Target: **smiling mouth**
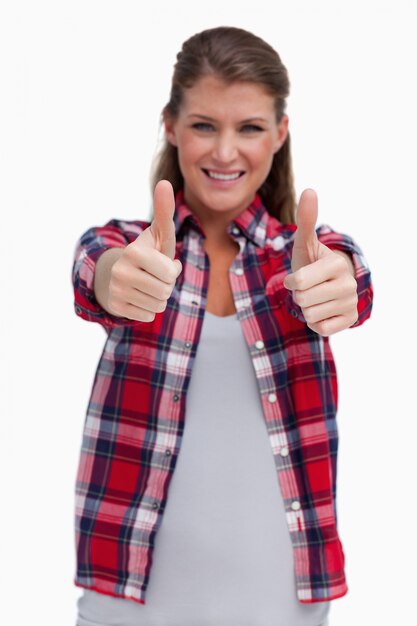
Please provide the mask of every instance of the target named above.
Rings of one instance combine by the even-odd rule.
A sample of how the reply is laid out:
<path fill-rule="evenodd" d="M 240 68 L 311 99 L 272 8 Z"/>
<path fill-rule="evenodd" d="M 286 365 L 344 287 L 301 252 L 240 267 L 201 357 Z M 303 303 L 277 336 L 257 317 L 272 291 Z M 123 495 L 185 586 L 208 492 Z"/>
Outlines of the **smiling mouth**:
<path fill-rule="evenodd" d="M 228 181 L 233 181 L 237 180 L 245 174 L 244 171 L 229 173 L 223 173 L 212 171 L 202 168 L 202 170 L 206 175 L 208 177 L 213 180 Z"/>

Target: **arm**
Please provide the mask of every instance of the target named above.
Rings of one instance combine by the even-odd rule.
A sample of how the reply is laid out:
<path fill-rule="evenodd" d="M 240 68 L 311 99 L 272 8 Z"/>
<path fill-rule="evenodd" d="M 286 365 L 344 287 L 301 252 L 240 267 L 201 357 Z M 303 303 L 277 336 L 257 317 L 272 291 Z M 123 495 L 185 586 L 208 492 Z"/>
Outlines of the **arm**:
<path fill-rule="evenodd" d="M 94 293 L 97 301 L 107 312 L 111 313 L 108 307 L 108 298 L 109 292 L 110 274 L 112 267 L 115 262 L 121 255 L 123 251 L 123 248 L 112 248 L 105 251 L 99 258 L 96 265 L 94 280 Z"/>
<path fill-rule="evenodd" d="M 100 323 L 108 333 L 114 327 L 122 325 L 137 325 L 143 322 L 122 317 L 110 313 L 106 308 L 109 280 L 111 267 L 126 246 L 137 238 L 142 231 L 148 226 L 148 222 L 131 221 L 131 222 L 113 219 L 108 222 L 103 226 L 93 227 L 84 232 L 78 241 L 75 248 L 72 270 L 72 280 L 74 295 L 74 306 L 76 314 L 84 320 Z M 96 269 L 100 260 L 99 272 L 96 277 Z"/>

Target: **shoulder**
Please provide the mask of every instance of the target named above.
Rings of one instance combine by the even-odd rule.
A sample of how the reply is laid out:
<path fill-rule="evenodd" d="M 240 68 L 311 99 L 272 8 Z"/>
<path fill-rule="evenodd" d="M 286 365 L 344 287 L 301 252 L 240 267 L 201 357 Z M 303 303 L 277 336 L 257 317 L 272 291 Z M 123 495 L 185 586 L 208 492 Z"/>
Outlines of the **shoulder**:
<path fill-rule="evenodd" d="M 144 220 L 127 220 L 119 218 L 111 218 L 102 228 L 113 228 L 121 231 L 126 235 L 137 236 L 144 230 L 150 226 L 151 222 Z"/>
<path fill-rule="evenodd" d="M 80 237 L 80 243 L 84 245 L 95 245 L 108 243 L 110 246 L 116 244 L 125 244 L 134 241 L 151 223 L 144 220 L 128 220 L 117 218 L 113 218 L 101 225 L 90 226 Z"/>

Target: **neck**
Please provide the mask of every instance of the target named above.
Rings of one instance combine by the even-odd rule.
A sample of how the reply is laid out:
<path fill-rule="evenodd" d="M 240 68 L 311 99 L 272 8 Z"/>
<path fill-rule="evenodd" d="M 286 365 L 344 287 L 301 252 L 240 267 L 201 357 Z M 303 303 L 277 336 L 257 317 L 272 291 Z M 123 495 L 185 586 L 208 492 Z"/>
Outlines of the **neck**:
<path fill-rule="evenodd" d="M 244 206 L 224 212 L 211 210 L 190 198 L 189 198 L 185 189 L 184 198 L 185 203 L 198 219 L 205 233 L 207 238 L 214 242 L 223 243 L 231 240 L 227 232 L 227 227 L 250 203 L 250 201 L 246 202 Z"/>

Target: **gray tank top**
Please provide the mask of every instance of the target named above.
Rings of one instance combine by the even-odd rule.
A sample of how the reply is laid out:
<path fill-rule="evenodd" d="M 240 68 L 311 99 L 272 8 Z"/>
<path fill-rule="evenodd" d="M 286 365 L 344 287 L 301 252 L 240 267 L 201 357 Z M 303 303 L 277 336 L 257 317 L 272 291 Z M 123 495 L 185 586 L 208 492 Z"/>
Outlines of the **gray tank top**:
<path fill-rule="evenodd" d="M 331 602 L 300 603 L 296 596 L 293 554 L 277 473 L 262 410 L 258 386 L 249 352 L 236 314 L 221 318 L 206 311 L 187 396 L 184 436 L 169 490 L 165 512 L 157 534 L 145 605 L 85 589 L 78 601 L 77 626 L 227 626 L 325 626 Z"/>

